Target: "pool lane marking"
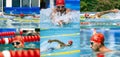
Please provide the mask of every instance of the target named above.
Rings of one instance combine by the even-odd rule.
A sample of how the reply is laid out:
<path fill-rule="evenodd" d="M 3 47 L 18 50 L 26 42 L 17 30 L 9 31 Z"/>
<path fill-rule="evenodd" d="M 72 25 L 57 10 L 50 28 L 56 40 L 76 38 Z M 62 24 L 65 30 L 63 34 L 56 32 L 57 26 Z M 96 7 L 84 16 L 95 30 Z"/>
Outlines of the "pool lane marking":
<path fill-rule="evenodd" d="M 68 54 L 79 53 L 81 51 L 79 50 L 74 50 L 72 51 L 62 52 L 52 53 L 48 54 L 44 54 L 42 55 L 41 53 L 41 57 L 48 56 L 53 56 L 64 55 Z"/>
<path fill-rule="evenodd" d="M 64 34 L 58 35 L 46 36 L 41 36 L 41 38 L 47 38 L 59 36 L 73 36 L 80 35 L 80 33 L 74 33 L 72 34 Z"/>

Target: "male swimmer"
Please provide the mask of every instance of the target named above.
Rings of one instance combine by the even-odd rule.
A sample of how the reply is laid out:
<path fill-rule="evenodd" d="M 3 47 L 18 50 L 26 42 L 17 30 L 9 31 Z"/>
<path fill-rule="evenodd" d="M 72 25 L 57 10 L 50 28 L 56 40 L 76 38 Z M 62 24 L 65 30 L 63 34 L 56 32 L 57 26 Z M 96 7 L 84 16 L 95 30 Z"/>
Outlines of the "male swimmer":
<path fill-rule="evenodd" d="M 24 48 L 24 41 L 22 37 L 23 36 L 18 35 L 16 36 L 15 36 L 12 42 L 12 44 L 14 47 L 15 48 Z"/>
<path fill-rule="evenodd" d="M 100 18 L 102 15 L 110 13 L 116 13 L 120 11 L 117 9 L 112 9 L 114 10 L 110 10 L 99 12 L 95 13 L 97 14 L 91 15 L 89 13 L 85 13 L 84 16 L 86 18 Z"/>
<path fill-rule="evenodd" d="M 67 17 L 62 18 L 59 17 L 66 15 L 70 12 L 70 9 L 65 8 L 65 1 L 63 0 L 56 0 L 56 8 L 53 9 L 53 11 L 51 15 L 52 23 L 57 24 L 60 26 L 63 26 L 63 24 L 68 24 L 70 22 L 70 18 L 65 18 Z M 68 17 L 70 16 L 66 16 Z"/>
<path fill-rule="evenodd" d="M 30 47 L 31 48 L 26 48 L 24 45 L 25 42 L 24 41 L 23 37 L 26 36 L 36 36 L 40 34 L 32 33 L 28 33 L 28 34 L 23 36 L 19 34 L 16 33 L 15 37 L 13 39 L 11 44 L 12 44 L 14 48 L 18 48 L 29 49 L 34 49 Z M 23 31 L 23 32 L 27 32 L 25 31 L 27 30 Z M 29 31 L 29 30 L 28 29 L 28 31 Z"/>
<path fill-rule="evenodd" d="M 105 38 L 104 40 L 104 35 L 101 33 L 97 33 L 95 29 L 93 32 L 93 34 L 90 39 L 90 43 L 91 43 L 90 47 L 91 47 L 93 51 L 103 53 L 107 52 L 111 52 L 113 50 L 111 50 L 106 47 L 105 48 L 104 42 Z"/>
<path fill-rule="evenodd" d="M 48 40 L 48 44 L 49 43 L 57 42 L 58 44 L 58 46 L 56 47 L 52 47 L 45 49 L 41 50 L 41 52 L 50 51 L 57 50 L 55 49 L 60 49 L 65 47 L 69 47 L 73 45 L 73 41 L 71 40 L 70 39 L 66 45 L 64 42 L 63 42 L 59 40 L 55 40 L 57 39 L 53 40 Z"/>

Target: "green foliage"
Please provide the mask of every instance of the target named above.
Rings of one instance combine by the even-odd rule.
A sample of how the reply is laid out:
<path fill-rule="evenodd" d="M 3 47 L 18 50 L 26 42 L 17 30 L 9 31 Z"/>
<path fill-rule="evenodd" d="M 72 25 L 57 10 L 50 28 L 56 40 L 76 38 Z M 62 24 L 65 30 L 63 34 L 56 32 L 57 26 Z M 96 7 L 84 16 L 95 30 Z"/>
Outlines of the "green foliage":
<path fill-rule="evenodd" d="M 80 11 L 83 12 L 95 12 L 108 10 L 113 9 L 120 9 L 120 0 L 80 0 L 80 9 L 81 7 Z"/>

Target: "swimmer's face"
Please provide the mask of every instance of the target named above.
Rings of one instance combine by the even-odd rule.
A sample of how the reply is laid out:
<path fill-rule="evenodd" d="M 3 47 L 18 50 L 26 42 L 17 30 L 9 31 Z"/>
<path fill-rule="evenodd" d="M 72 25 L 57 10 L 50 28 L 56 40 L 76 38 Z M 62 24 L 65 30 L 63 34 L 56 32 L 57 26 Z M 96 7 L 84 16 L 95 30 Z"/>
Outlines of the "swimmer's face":
<path fill-rule="evenodd" d="M 65 6 L 63 5 L 58 5 L 56 6 L 57 10 L 61 11 L 65 9 Z"/>
<path fill-rule="evenodd" d="M 92 42 L 91 42 L 90 46 L 92 49 L 92 50 L 96 52 L 100 50 L 99 49 L 101 45 L 100 43 Z"/>
<path fill-rule="evenodd" d="M 12 44 L 14 47 L 15 48 L 22 48 L 23 47 L 23 43 L 18 40 L 16 40 L 12 42 Z"/>
<path fill-rule="evenodd" d="M 90 14 L 89 13 L 85 13 L 84 16 L 85 18 L 89 18 L 90 16 Z"/>
<path fill-rule="evenodd" d="M 22 37 L 20 36 L 15 36 L 15 38 L 12 42 L 12 45 L 16 48 L 23 48 L 24 47 L 24 43 L 22 41 Z"/>

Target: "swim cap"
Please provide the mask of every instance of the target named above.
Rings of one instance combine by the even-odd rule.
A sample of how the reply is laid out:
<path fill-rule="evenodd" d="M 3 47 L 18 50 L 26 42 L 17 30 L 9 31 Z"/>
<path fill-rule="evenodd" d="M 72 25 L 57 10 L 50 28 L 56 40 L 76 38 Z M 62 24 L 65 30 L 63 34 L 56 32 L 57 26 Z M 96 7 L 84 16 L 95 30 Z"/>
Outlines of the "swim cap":
<path fill-rule="evenodd" d="M 56 0 L 56 5 L 65 5 L 65 1 L 63 0 Z"/>
<path fill-rule="evenodd" d="M 15 41 L 19 41 L 23 44 L 24 44 L 24 40 L 23 40 L 22 36 L 14 36 L 16 37 L 12 40 Z"/>
<path fill-rule="evenodd" d="M 74 42 L 71 40 L 69 40 L 68 43 L 71 44 Z"/>
<path fill-rule="evenodd" d="M 92 36 L 90 40 L 91 41 L 93 41 L 97 43 L 103 43 L 104 41 L 104 35 L 101 33 L 97 33 L 93 35 Z"/>

